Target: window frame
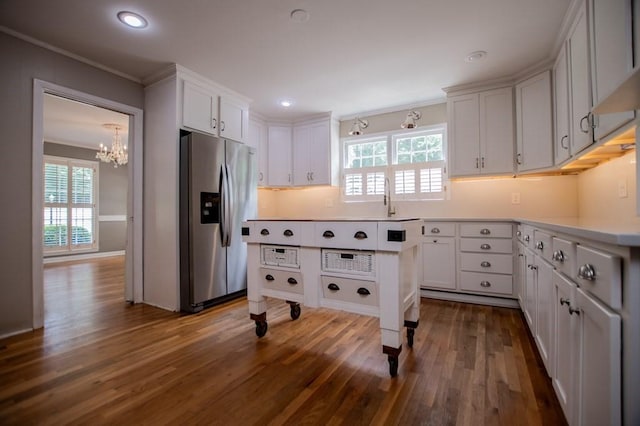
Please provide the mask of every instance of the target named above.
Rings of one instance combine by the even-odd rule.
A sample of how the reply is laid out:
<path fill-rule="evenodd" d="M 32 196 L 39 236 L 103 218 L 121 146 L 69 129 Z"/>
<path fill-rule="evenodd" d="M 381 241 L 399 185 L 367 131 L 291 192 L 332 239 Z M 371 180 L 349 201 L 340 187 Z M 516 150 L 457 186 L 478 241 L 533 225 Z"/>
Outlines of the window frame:
<path fill-rule="evenodd" d="M 42 168 L 43 178 L 43 190 L 42 194 L 43 200 L 42 219 L 43 227 L 42 244 L 44 256 L 98 251 L 99 243 L 99 217 L 98 213 L 99 187 L 99 162 L 95 161 L 48 155 L 44 155 Z M 66 209 L 67 244 L 63 246 L 57 246 L 49 247 L 44 244 L 44 230 L 47 225 L 47 218 L 45 213 L 48 208 L 61 208 Z M 67 185 L 66 202 L 57 202 L 51 203 L 45 198 L 46 186 L 46 168 L 47 164 L 63 165 L 67 167 Z M 73 220 L 73 210 L 80 208 L 92 208 L 93 212 L 91 220 L 92 230 L 92 239 L 91 243 L 79 244 L 72 244 Z M 73 167 L 85 168 L 93 170 L 92 189 L 93 203 L 82 203 L 73 201 Z"/>
<path fill-rule="evenodd" d="M 445 200 L 449 198 L 447 134 L 447 123 L 441 123 L 434 125 L 426 126 L 413 130 L 399 130 L 366 135 L 342 138 L 340 145 L 340 188 L 341 200 L 345 202 L 382 201 L 385 192 L 374 194 L 367 194 L 366 187 L 366 176 L 368 172 L 384 172 L 384 180 L 388 179 L 392 191 L 391 196 L 393 200 L 413 201 L 434 200 Z M 423 135 L 442 134 L 442 160 L 435 160 L 417 163 L 411 163 L 397 164 L 397 140 L 404 138 Z M 387 145 L 387 166 L 382 166 L 351 168 L 346 167 L 348 147 L 356 144 L 385 140 Z M 421 192 L 420 181 L 420 170 L 441 168 L 441 191 L 433 192 Z M 406 194 L 396 193 L 396 171 L 414 170 L 415 192 Z M 347 187 L 346 183 L 347 175 L 360 173 L 362 177 L 363 189 L 362 194 L 356 195 L 346 195 Z"/>

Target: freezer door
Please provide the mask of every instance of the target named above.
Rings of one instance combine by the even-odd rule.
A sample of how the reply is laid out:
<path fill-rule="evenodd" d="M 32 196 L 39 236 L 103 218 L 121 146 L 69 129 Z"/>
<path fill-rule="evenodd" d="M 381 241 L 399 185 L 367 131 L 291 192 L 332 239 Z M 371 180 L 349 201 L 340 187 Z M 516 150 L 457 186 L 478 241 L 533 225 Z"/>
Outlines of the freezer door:
<path fill-rule="evenodd" d="M 191 133 L 190 137 L 189 162 L 188 172 L 189 178 L 189 258 L 190 304 L 195 305 L 226 294 L 226 250 L 222 247 L 220 222 L 222 218 L 221 210 L 223 194 L 221 192 L 221 173 L 224 162 L 224 144 L 222 140 L 197 133 Z"/>
<path fill-rule="evenodd" d="M 227 289 L 229 294 L 246 289 L 247 253 L 246 243 L 242 241 L 241 230 L 241 225 L 243 221 L 256 218 L 257 214 L 257 161 L 255 149 L 239 143 L 226 140 L 226 162 L 230 184 L 230 218 L 227 254 Z"/>

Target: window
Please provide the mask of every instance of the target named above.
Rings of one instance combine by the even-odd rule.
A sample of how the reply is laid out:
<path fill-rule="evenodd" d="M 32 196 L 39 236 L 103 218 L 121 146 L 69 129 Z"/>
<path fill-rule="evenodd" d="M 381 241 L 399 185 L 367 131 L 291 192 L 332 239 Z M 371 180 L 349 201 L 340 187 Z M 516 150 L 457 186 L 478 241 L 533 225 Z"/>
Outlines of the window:
<path fill-rule="evenodd" d="M 343 198 L 348 201 L 379 200 L 384 193 L 387 179 L 395 199 L 409 200 L 414 199 L 444 199 L 446 191 L 446 125 L 442 124 L 409 132 L 397 132 L 381 135 L 347 139 L 343 140 Z"/>
<path fill-rule="evenodd" d="M 96 213 L 97 185 L 97 162 L 86 161 L 57 157 L 45 156 L 44 165 L 44 213 L 43 242 L 45 254 L 92 250 L 97 249 L 97 217 Z"/>

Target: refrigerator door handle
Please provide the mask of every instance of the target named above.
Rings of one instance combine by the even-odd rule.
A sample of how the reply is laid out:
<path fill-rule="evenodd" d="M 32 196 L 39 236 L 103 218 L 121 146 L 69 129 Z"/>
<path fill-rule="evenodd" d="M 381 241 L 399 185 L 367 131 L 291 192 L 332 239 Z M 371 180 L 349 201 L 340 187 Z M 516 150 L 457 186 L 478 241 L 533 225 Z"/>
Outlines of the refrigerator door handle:
<path fill-rule="evenodd" d="M 223 164 L 220 169 L 219 194 L 220 192 L 220 226 L 221 242 L 222 246 L 225 246 L 227 224 L 226 223 L 226 211 L 227 213 L 226 204 L 227 204 L 226 197 L 226 186 L 225 169 Z"/>
<path fill-rule="evenodd" d="M 233 213 L 235 209 L 235 204 L 233 186 L 231 175 L 228 164 L 224 164 L 224 167 L 226 175 L 225 182 L 226 180 L 226 189 L 227 193 L 225 198 L 227 211 L 227 214 L 225 219 L 227 228 L 226 235 L 226 239 L 225 246 L 228 247 L 231 245 L 232 238 L 234 226 L 233 219 Z"/>

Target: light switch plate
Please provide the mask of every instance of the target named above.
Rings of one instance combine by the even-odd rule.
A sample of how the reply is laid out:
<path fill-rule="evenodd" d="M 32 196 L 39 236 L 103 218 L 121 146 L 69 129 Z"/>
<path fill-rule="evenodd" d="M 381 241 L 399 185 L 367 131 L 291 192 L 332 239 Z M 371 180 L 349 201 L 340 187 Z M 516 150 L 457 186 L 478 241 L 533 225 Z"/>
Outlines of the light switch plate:
<path fill-rule="evenodd" d="M 619 180 L 618 183 L 618 192 L 619 198 L 624 198 L 628 197 L 628 194 L 626 180 Z"/>
<path fill-rule="evenodd" d="M 514 204 L 520 204 L 520 193 L 516 192 L 515 192 L 511 194 L 511 203 Z"/>

